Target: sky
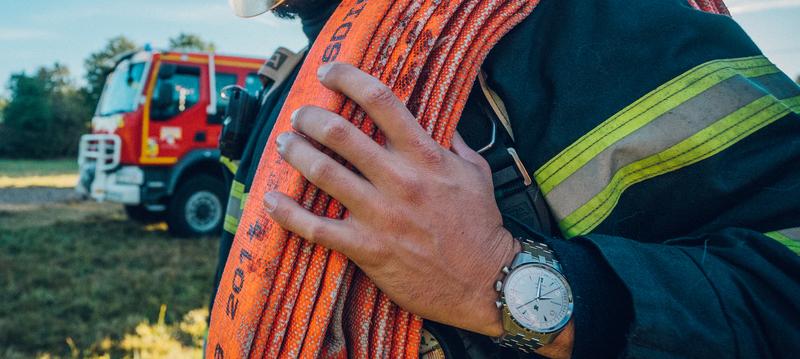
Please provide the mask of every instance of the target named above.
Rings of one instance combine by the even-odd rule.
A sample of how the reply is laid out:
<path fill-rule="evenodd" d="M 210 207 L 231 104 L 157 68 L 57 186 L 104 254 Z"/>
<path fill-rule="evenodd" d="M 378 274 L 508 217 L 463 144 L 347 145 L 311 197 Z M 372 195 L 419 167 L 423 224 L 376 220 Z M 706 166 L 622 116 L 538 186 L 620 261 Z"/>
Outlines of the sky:
<path fill-rule="evenodd" d="M 33 74 L 40 67 L 52 68 L 56 62 L 69 68 L 72 78 L 80 84 L 84 84 L 85 71 L 83 61 L 92 53 L 101 51 L 110 39 L 122 35 L 140 45 L 148 44 L 157 49 L 166 49 L 169 39 L 184 33 L 198 35 L 204 40 L 214 43 L 218 53 L 268 58 L 280 45 L 296 52 L 307 45 L 298 20 L 279 19 L 270 14 L 245 19 L 236 17 L 230 10 L 226 0 L 49 0 L 19 1 L 3 0 L 0 4 L 0 95 L 9 98 L 8 78 L 15 73 Z M 793 79 L 800 77 L 800 0 L 726 0 L 727 4 L 735 19 L 747 32 L 768 58 Z"/>

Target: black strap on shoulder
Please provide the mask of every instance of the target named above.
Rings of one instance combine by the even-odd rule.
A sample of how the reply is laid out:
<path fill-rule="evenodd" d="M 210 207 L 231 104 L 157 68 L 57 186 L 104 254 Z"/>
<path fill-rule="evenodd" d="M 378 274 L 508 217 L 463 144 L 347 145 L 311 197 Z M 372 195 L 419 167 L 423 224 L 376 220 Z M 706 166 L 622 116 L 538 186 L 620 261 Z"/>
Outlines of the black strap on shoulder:
<path fill-rule="evenodd" d="M 499 108 L 493 93 L 482 78 L 479 86 L 474 86 L 469 97 L 475 101 L 468 101 L 461 119 L 469 118 L 471 120 L 459 122 L 458 130 L 469 146 L 482 155 L 491 166 L 496 201 L 501 212 L 518 220 L 547 237 L 553 236 L 549 209 L 537 184 L 528 173 L 514 148 L 514 140 L 504 124 L 509 123 L 507 119 L 500 118 L 507 115 Z M 485 76 L 482 72 L 479 76 Z"/>

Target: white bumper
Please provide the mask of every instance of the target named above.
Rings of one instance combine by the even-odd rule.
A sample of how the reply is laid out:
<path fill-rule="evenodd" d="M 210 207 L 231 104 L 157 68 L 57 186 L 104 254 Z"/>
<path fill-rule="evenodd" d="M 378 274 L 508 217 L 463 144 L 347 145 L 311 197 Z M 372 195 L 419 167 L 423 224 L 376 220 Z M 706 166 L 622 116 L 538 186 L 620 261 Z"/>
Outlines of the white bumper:
<path fill-rule="evenodd" d="M 83 195 L 88 195 L 100 202 L 107 200 L 135 206 L 141 202 L 141 186 L 144 182 L 144 175 L 142 170 L 135 166 L 119 166 L 121 147 L 121 141 L 118 135 L 110 135 L 91 134 L 82 136 L 79 149 L 78 162 L 80 170 L 79 181 L 75 188 L 77 192 Z"/>

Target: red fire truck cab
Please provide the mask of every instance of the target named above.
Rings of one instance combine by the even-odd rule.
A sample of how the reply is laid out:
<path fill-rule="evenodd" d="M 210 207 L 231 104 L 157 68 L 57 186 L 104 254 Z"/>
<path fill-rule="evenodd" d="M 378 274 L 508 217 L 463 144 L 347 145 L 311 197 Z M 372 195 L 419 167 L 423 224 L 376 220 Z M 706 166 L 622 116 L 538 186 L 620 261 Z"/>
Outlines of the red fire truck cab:
<path fill-rule="evenodd" d="M 205 53 L 163 52 L 144 49 L 120 56 L 108 78 L 91 125 L 91 133 L 81 137 L 79 153 L 80 178 L 76 190 L 99 201 L 109 200 L 123 203 L 129 216 L 140 221 L 166 221 L 170 232 L 178 236 L 216 235 L 220 233 L 224 219 L 227 194 L 219 158 L 218 142 L 227 101 L 220 93 L 224 87 L 236 84 L 255 94 L 262 86 L 257 74 L 265 59 L 227 56 Z"/>

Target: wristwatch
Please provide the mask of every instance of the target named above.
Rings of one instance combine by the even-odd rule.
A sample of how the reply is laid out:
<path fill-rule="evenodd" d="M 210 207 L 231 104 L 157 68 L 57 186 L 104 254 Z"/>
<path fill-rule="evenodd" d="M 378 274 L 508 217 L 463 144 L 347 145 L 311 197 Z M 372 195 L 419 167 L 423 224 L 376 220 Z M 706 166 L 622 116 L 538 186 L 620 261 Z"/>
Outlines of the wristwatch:
<path fill-rule="evenodd" d="M 501 301 L 496 302 L 497 308 L 502 308 L 503 324 L 506 333 L 501 337 L 496 339 L 501 345 L 528 353 L 532 352 L 553 341 L 564 328 L 572 316 L 573 310 L 573 298 L 571 290 L 563 274 L 560 263 L 554 258 L 553 253 L 545 244 L 529 240 L 521 240 L 524 250 L 516 256 L 510 268 L 505 267 L 501 270 L 507 275 L 504 282 L 497 281 L 496 290 L 501 293 Z"/>

